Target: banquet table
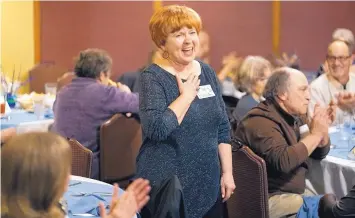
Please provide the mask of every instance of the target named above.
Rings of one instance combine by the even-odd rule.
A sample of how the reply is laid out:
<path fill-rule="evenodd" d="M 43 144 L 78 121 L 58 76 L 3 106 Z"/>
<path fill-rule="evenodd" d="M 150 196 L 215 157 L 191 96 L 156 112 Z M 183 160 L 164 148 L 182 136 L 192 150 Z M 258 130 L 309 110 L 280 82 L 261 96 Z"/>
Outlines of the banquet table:
<path fill-rule="evenodd" d="M 97 180 L 71 175 L 70 181 L 68 189 L 64 195 L 64 198 L 67 205 L 68 218 L 85 217 L 100 217 L 99 214 L 98 204 L 101 202 L 106 206 L 107 206 L 106 211 L 108 211 L 112 196 L 113 186 L 109 184 Z M 119 196 L 123 194 L 125 190 L 119 189 Z M 137 218 L 137 215 L 133 217 Z"/>
<path fill-rule="evenodd" d="M 331 193 L 335 194 L 339 198 L 345 196 L 349 191 L 355 184 L 355 160 L 348 157 L 349 153 L 348 140 L 342 139 L 341 134 L 338 130 L 331 129 L 330 134 L 331 143 L 336 147 L 332 148 L 326 158 L 320 161 L 318 160 L 311 159 L 311 166 L 308 173 L 306 183 L 306 187 L 310 190 L 315 194 L 320 194 Z"/>
<path fill-rule="evenodd" d="M 31 131 L 47 131 L 50 124 L 54 122 L 53 118 L 53 114 L 46 114 L 43 119 L 38 119 L 36 115 L 33 113 L 20 109 L 12 109 L 10 113 L 7 114 L 7 116 L 1 118 L 1 130 L 3 129 L 10 128 L 12 127 L 17 128 L 17 132 L 20 133 Z"/>

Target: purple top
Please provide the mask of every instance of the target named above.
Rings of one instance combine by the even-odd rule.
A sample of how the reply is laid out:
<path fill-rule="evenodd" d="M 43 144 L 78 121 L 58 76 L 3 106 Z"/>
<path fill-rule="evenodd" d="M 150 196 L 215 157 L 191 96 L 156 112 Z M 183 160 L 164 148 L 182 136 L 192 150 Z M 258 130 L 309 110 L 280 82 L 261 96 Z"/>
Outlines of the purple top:
<path fill-rule="evenodd" d="M 138 104 L 138 95 L 133 93 L 128 93 L 120 91 L 117 87 L 107 86 L 98 83 L 95 79 L 78 77 L 73 79 L 72 83 L 69 84 L 61 89 L 57 94 L 56 101 L 54 105 L 54 115 L 55 119 L 52 130 L 65 137 L 75 139 L 89 149 L 93 151 L 94 157 L 92 172 L 92 178 L 99 178 L 99 146 L 97 143 L 98 135 L 98 131 L 101 125 L 115 114 L 127 112 L 137 113 L 139 108 Z"/>

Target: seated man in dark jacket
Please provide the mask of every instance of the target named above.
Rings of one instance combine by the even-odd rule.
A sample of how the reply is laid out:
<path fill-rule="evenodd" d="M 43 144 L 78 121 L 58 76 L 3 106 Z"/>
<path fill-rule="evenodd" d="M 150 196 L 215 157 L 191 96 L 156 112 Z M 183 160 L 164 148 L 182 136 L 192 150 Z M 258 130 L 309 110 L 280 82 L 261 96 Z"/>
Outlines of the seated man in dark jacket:
<path fill-rule="evenodd" d="M 310 98 L 307 79 L 303 73 L 295 69 L 285 67 L 276 70 L 269 79 L 264 91 L 264 96 L 266 100 L 260 103 L 247 114 L 238 126 L 236 133 L 237 139 L 249 146 L 254 152 L 265 160 L 268 174 L 269 210 L 271 218 L 296 215 L 303 203 L 302 195 L 310 193 L 305 193 L 305 175 L 309 168 L 308 161 L 309 157 L 320 159 L 324 158 L 328 154 L 330 147 L 330 142 L 328 134 L 328 128 L 333 119 L 335 109 L 333 106 L 329 108 L 324 108 L 316 107 L 314 116 L 308 127 L 307 122 L 301 118 L 307 114 L 307 108 Z"/>
<path fill-rule="evenodd" d="M 337 201 L 335 195 L 331 194 L 328 194 L 322 197 L 320 201 L 319 210 L 319 217 L 322 218 L 342 218 L 355 217 L 355 184 L 348 194 L 344 197 Z"/>

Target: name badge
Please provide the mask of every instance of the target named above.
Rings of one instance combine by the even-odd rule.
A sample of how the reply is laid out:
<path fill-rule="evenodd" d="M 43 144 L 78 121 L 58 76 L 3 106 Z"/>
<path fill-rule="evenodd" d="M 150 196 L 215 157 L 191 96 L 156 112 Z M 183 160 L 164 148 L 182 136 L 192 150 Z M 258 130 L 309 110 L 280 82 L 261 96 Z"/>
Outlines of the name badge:
<path fill-rule="evenodd" d="M 204 86 L 199 86 L 199 89 L 197 95 L 199 99 L 202 99 L 211 97 L 215 96 L 215 94 L 212 89 L 210 85 L 202 85 Z"/>

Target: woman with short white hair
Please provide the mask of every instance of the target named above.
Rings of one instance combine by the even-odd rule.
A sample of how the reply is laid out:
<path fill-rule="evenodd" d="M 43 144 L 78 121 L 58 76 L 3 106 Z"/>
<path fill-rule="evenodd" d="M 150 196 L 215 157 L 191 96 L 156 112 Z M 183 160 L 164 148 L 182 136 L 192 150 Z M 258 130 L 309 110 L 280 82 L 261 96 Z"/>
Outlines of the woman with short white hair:
<path fill-rule="evenodd" d="M 234 118 L 239 121 L 246 115 L 249 110 L 256 106 L 259 102 L 263 100 L 262 94 L 268 79 L 271 75 L 271 65 L 269 61 L 264 58 L 260 56 L 247 56 L 243 62 L 237 76 L 237 80 L 240 85 L 240 88 L 248 94 L 243 96 L 238 103 L 233 113 Z"/>

